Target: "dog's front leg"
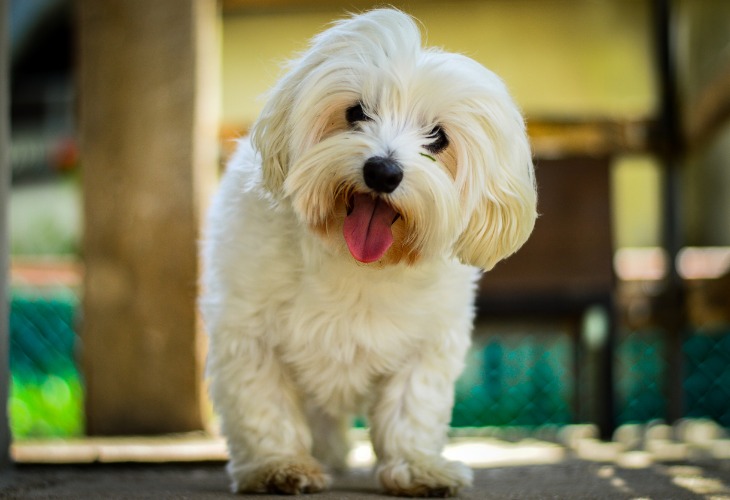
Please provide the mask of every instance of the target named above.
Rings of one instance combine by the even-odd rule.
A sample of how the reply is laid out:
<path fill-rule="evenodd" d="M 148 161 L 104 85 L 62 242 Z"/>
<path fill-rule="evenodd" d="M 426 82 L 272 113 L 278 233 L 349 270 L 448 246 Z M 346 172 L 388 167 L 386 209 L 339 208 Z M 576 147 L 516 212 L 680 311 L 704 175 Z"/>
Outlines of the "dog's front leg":
<path fill-rule="evenodd" d="M 239 337 L 232 343 L 230 338 L 225 340 L 213 337 L 209 353 L 210 392 L 216 409 L 220 414 L 223 433 L 227 437 L 230 456 L 228 471 L 233 481 L 233 492 L 265 492 L 289 494 L 310 493 L 324 490 L 330 481 L 318 462 L 311 455 L 312 437 L 295 388 L 289 379 L 274 350 L 258 338 Z"/>
<path fill-rule="evenodd" d="M 453 402 L 454 382 L 460 370 L 460 363 L 445 361 L 442 353 L 424 351 L 407 367 L 387 379 L 371 412 L 372 440 L 378 459 L 377 475 L 387 493 L 399 496 L 424 497 L 443 497 L 456 495 L 459 488 L 470 485 L 472 481 L 472 471 L 462 463 L 445 460 L 441 455 L 446 440 Z"/>

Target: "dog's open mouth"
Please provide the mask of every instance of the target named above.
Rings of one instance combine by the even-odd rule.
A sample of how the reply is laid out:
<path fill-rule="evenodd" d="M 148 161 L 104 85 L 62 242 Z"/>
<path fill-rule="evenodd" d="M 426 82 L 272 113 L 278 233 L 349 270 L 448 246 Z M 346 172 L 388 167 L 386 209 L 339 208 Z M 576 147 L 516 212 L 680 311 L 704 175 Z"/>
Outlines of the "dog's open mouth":
<path fill-rule="evenodd" d="M 347 206 L 347 215 L 344 222 L 343 232 L 346 243 L 350 252 L 355 259 L 364 263 L 374 262 L 382 258 L 394 241 L 390 227 L 401 215 L 380 197 L 374 197 L 368 194 L 356 193 L 349 198 Z"/>

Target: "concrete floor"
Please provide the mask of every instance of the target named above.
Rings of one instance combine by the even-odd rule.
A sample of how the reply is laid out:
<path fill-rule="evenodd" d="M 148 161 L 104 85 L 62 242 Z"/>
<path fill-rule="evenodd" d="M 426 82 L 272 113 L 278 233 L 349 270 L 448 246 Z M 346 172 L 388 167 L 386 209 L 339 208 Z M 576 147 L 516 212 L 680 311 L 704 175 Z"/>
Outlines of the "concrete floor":
<path fill-rule="evenodd" d="M 443 453 L 448 458 L 465 462 L 475 470 L 474 487 L 461 491 L 459 498 L 466 500 L 499 499 L 655 499 L 730 500 L 730 442 L 727 431 L 708 421 L 685 421 L 674 425 L 623 426 L 616 431 L 613 442 L 598 441 L 596 426 L 567 426 L 557 434 L 525 435 L 501 432 L 497 435 L 458 437 L 451 440 Z M 229 483 L 224 470 L 226 451 L 222 438 L 203 435 L 186 435 L 148 438 L 84 438 L 73 441 L 45 441 L 15 443 L 11 451 L 17 463 L 12 469 L 0 470 L 0 499 L 191 499 L 282 498 L 275 495 L 234 495 L 228 492 Z M 348 459 L 351 470 L 346 476 L 337 478 L 329 491 L 311 496 L 318 500 L 367 500 L 383 498 L 371 472 L 375 457 L 365 433 L 353 433 L 353 448 Z"/>
<path fill-rule="evenodd" d="M 460 493 L 459 499 L 671 499 L 713 500 L 730 499 L 730 462 L 722 461 L 704 465 L 690 464 L 655 464 L 641 469 L 631 469 L 577 459 L 569 459 L 556 464 L 482 468 L 475 470 L 475 486 Z M 20 466 L 0 474 L 0 498 L 25 499 L 168 499 L 282 498 L 274 495 L 233 495 L 227 492 L 228 482 L 221 463 L 207 463 L 194 464 L 101 464 L 78 466 Z M 312 496 L 318 500 L 371 500 L 385 497 L 381 495 L 368 469 L 359 468 L 336 480 L 331 490 Z"/>

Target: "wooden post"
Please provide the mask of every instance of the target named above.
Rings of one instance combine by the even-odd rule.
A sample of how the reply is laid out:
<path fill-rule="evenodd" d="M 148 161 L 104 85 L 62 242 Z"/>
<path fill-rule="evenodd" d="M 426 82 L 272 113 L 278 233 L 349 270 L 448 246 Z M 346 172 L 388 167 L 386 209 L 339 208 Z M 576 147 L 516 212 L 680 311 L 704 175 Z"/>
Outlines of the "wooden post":
<path fill-rule="evenodd" d="M 666 417 L 669 422 L 675 422 L 684 415 L 683 387 L 684 381 L 684 358 L 682 350 L 686 324 L 685 305 L 685 286 L 676 266 L 678 254 L 683 244 L 683 232 L 681 196 L 683 178 L 682 165 L 685 155 L 684 139 L 682 135 L 680 109 L 678 105 L 678 86 L 676 70 L 676 49 L 672 25 L 675 21 L 676 9 L 672 0 L 654 0 L 652 4 L 657 72 L 658 119 L 655 134 L 658 144 L 658 160 L 663 168 L 662 183 L 662 232 L 663 246 L 668 256 L 668 268 L 663 292 L 664 326 L 667 342 L 667 367 L 666 376 L 667 404 Z"/>
<path fill-rule="evenodd" d="M 198 271 L 197 245 L 203 211 L 216 170 L 218 68 L 217 7 L 216 0 L 78 0 L 80 132 L 85 224 L 83 254 L 85 266 L 82 339 L 88 434 L 141 434 L 192 431 L 205 427 L 202 376 L 204 342 L 196 306 Z"/>
<path fill-rule="evenodd" d="M 9 5 L 9 0 L 0 0 L 0 468 L 9 463 L 9 450 L 11 438 L 8 422 L 7 405 L 10 378 L 9 363 L 8 272 L 9 259 L 8 254 L 9 248 L 7 226 L 7 201 L 9 197 L 9 183 L 11 174 L 9 121 L 10 115 L 9 95 L 10 89 Z"/>

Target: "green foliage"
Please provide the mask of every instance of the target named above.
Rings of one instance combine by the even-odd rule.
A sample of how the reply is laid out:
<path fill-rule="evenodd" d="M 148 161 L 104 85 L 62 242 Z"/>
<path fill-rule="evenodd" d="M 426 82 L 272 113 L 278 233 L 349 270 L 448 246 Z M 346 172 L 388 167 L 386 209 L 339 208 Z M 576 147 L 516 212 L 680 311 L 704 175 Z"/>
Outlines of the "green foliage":
<path fill-rule="evenodd" d="M 57 290 L 46 295 L 38 295 L 15 293 L 12 298 L 10 310 L 10 365 L 12 374 L 9 401 L 9 415 L 11 431 L 15 439 L 42 437 L 69 437 L 83 434 L 84 425 L 83 400 L 83 384 L 75 359 L 78 340 L 75 329 L 75 321 L 78 302 L 76 295 L 66 290 Z"/>
<path fill-rule="evenodd" d="M 83 385 L 77 373 L 69 373 L 64 376 L 50 375 L 37 379 L 12 376 L 9 401 L 9 416 L 11 432 L 15 439 L 44 437 L 69 437 L 82 435 L 84 430 L 83 401 Z"/>

